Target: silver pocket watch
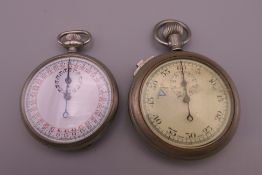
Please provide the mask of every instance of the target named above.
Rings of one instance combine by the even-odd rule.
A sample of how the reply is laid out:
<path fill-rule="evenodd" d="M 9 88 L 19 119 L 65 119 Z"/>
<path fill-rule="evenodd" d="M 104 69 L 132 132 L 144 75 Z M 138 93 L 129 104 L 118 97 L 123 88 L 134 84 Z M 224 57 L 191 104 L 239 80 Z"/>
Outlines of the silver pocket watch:
<path fill-rule="evenodd" d="M 31 73 L 26 81 L 22 91 L 21 100 L 21 112 L 25 123 L 30 132 L 38 139 L 50 145 L 63 148 L 79 148 L 90 144 L 97 140 L 109 125 L 114 117 L 118 104 L 118 91 L 116 82 L 112 74 L 106 66 L 96 59 L 90 56 L 80 54 L 76 51 L 91 41 L 91 35 L 88 31 L 76 30 L 64 32 L 58 35 L 58 42 L 69 51 L 68 52 L 48 59 L 42 63 L 36 68 Z"/>

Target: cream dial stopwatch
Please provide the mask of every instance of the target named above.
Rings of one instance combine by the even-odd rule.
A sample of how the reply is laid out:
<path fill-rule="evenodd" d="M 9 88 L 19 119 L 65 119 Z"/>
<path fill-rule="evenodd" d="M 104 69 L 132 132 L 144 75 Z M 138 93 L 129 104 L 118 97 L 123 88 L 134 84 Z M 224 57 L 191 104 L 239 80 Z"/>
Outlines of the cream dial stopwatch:
<path fill-rule="evenodd" d="M 179 21 L 171 20 L 164 20 L 157 24 L 155 28 L 155 38 L 161 43 L 172 47 L 172 52 L 155 57 L 139 63 L 129 95 L 129 107 L 132 121 L 141 134 L 156 148 L 160 151 L 168 155 L 183 158 L 198 158 L 203 157 L 220 149 L 227 143 L 236 127 L 239 117 L 239 101 L 237 92 L 232 81 L 223 69 L 213 61 L 201 55 L 189 52 L 181 51 L 183 45 L 189 41 L 190 35 L 190 30 L 185 24 Z"/>
<path fill-rule="evenodd" d="M 117 108 L 118 98 L 117 86 L 113 77 L 109 70 L 101 63 L 94 58 L 76 53 L 76 49 L 88 43 L 91 39 L 90 33 L 85 31 L 70 31 L 62 33 L 58 36 L 58 40 L 64 47 L 68 48 L 69 53 L 60 55 L 47 60 L 36 68 L 31 74 L 27 80 L 23 89 L 21 100 L 21 109 L 25 123 L 33 135 L 46 143 L 66 148 L 75 148 L 90 144 L 98 138 L 113 118 Z"/>

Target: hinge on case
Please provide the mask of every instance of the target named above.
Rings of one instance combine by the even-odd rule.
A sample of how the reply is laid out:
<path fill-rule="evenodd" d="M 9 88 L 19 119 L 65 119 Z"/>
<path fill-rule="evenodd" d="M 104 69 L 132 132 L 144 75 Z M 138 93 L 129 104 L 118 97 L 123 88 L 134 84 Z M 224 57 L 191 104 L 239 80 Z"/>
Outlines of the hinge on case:
<path fill-rule="evenodd" d="M 155 57 L 153 56 L 151 56 L 145 59 L 141 59 L 136 65 L 137 67 L 135 71 L 134 72 L 134 76 L 135 76 L 142 66 L 146 63 L 153 58 Z"/>

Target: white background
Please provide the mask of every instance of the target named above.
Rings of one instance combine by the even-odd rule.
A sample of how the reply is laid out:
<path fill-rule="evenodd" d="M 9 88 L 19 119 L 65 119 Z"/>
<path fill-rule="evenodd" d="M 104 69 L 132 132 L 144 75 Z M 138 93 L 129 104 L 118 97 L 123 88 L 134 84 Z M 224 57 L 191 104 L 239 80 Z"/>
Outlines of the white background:
<path fill-rule="evenodd" d="M 81 0 L 47 0 L 43 1 L 31 0 L 18 1 L 12 0 L 1 0 L 0 5 L 0 61 L 0 109 L 1 113 L 0 120 L 0 175 L 33 174 L 43 175 L 50 174 L 123 174 L 180 174 L 200 174 L 262 174 L 261 160 L 262 148 L 261 130 L 262 118 L 261 114 L 262 58 L 261 46 L 262 40 L 262 9 L 262 1 L 256 0 L 197 0 L 185 0 L 181 1 L 173 0 L 128 0 L 95 1 Z M 238 89 L 241 101 L 241 118 L 238 129 L 230 144 L 217 154 L 203 160 L 185 161 L 168 159 L 150 148 L 141 138 L 132 126 L 128 112 L 128 93 L 136 63 L 142 58 L 160 54 L 168 50 L 152 40 L 152 30 L 155 24 L 165 18 L 172 18 L 182 20 L 192 29 L 192 40 L 185 50 L 192 51 L 208 56 L 221 65 L 230 74 Z M 30 73 L 35 67 L 48 58 L 64 52 L 63 48 L 56 43 L 56 37 L 60 32 L 72 29 L 82 29 L 90 31 L 94 39 L 92 45 L 82 52 L 98 58 L 110 68 L 118 83 L 120 95 L 120 104 L 116 118 L 101 140 L 89 148 L 75 152 L 67 152 L 47 147 L 33 138 L 26 129 L 22 121 L 19 109 L 19 99 L 23 84 Z"/>

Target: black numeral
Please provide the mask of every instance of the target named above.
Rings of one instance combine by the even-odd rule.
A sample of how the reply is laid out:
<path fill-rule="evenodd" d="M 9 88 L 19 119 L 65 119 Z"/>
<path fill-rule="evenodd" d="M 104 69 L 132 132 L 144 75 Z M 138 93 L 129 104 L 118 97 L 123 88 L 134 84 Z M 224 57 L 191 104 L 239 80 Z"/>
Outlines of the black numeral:
<path fill-rule="evenodd" d="M 164 77 L 168 75 L 169 73 L 170 75 L 170 69 L 169 71 L 166 67 L 165 69 L 161 70 L 161 75 Z"/>
<path fill-rule="evenodd" d="M 195 74 L 200 74 L 201 70 L 200 68 L 196 68 L 195 72 L 197 73 Z"/>
<path fill-rule="evenodd" d="M 211 133 L 213 129 L 212 127 L 208 125 L 208 126 L 203 129 L 202 131 L 207 135 L 211 134 Z"/>
<path fill-rule="evenodd" d="M 218 95 L 217 98 L 218 102 L 221 102 L 225 100 L 225 96 L 221 95 Z"/>
<path fill-rule="evenodd" d="M 189 137 L 187 138 L 193 139 L 191 138 L 196 138 L 196 133 L 192 132 L 193 133 L 184 133 Z"/>
<path fill-rule="evenodd" d="M 153 118 L 152 119 L 155 124 L 161 124 L 162 122 L 162 121 L 159 117 L 158 115 L 153 115 Z"/>
<path fill-rule="evenodd" d="M 215 78 L 211 78 L 213 79 L 209 80 L 210 83 L 213 88 L 215 88 L 215 87 L 217 83 L 217 79 Z"/>
<path fill-rule="evenodd" d="M 177 67 L 178 72 L 179 71 L 183 71 L 182 70 L 183 67 L 183 70 L 186 70 L 186 66 L 184 65 L 180 66 L 182 65 L 180 63 Z"/>
<path fill-rule="evenodd" d="M 150 80 L 149 87 L 152 88 L 156 88 L 158 84 L 158 81 L 152 80 L 151 82 Z"/>
<path fill-rule="evenodd" d="M 149 104 L 154 104 L 154 98 L 152 97 L 148 98 L 147 97 L 145 102 Z"/>
<path fill-rule="evenodd" d="M 167 130 L 168 136 L 169 141 L 171 138 L 172 140 L 174 136 L 175 137 L 177 133 L 177 130 L 173 129 L 170 127 L 168 127 L 168 132 Z"/>
<path fill-rule="evenodd" d="M 215 117 L 215 120 L 221 121 L 223 118 L 223 113 L 220 111 L 218 111 Z"/>

